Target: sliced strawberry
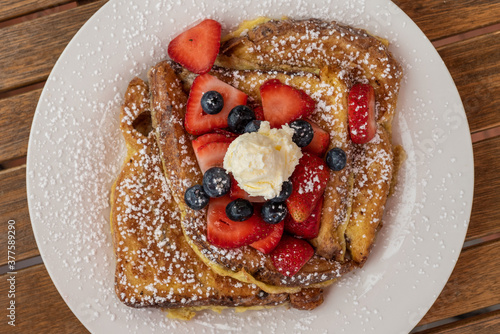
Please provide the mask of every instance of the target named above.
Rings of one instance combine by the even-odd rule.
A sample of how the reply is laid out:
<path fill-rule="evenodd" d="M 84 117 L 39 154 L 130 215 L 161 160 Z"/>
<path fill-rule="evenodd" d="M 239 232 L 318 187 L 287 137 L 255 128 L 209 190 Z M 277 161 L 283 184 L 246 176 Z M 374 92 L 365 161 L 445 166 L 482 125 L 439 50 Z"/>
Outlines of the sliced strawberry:
<path fill-rule="evenodd" d="M 271 253 L 271 258 L 276 269 L 283 275 L 293 277 L 314 254 L 314 249 L 307 241 L 284 234 L 282 237 L 276 248 Z"/>
<path fill-rule="evenodd" d="M 258 106 L 254 108 L 254 112 L 256 117 L 256 120 L 261 120 L 261 121 L 265 120 L 264 113 L 262 106 Z"/>
<path fill-rule="evenodd" d="M 272 231 L 264 238 L 249 245 L 256 249 L 265 254 L 269 254 L 273 250 L 275 249 L 282 237 L 284 228 L 284 221 L 277 224 L 271 225 Z"/>
<path fill-rule="evenodd" d="M 221 25 L 216 21 L 209 19 L 205 19 L 197 25 L 185 31 L 173 39 L 168 46 L 168 54 L 171 59 L 179 63 L 192 72 L 199 74 L 207 73 L 212 68 L 220 48 L 221 30 Z"/>
<path fill-rule="evenodd" d="M 208 209 L 207 220 L 207 238 L 210 243 L 221 248 L 236 248 L 251 244 L 265 237 L 270 234 L 272 226 L 264 222 L 256 211 L 250 218 L 242 222 L 230 220 L 226 214 L 226 206 L 232 200 L 227 196 L 217 198 L 211 198 Z"/>
<path fill-rule="evenodd" d="M 197 135 L 228 127 L 227 118 L 229 113 L 236 105 L 245 105 L 247 101 L 247 95 L 239 90 L 208 74 L 204 74 L 197 77 L 193 82 L 187 103 L 185 121 L 185 128 L 190 134 Z M 206 114 L 202 109 L 201 104 L 201 99 L 204 93 L 211 90 L 215 90 L 223 96 L 224 104 L 222 111 L 217 114 L 213 115 Z"/>
<path fill-rule="evenodd" d="M 323 205 L 323 197 L 321 197 L 317 203 L 314 209 L 309 217 L 303 222 L 297 223 L 289 214 L 285 219 L 285 230 L 290 233 L 296 236 L 302 237 L 307 239 L 311 239 L 317 237 L 319 230 L 321 218 L 321 213 Z"/>
<path fill-rule="evenodd" d="M 199 147 L 195 152 L 196 157 L 200 168 L 203 174 L 207 170 L 212 167 L 222 167 L 223 163 L 224 157 L 231 142 L 210 142 Z"/>
<path fill-rule="evenodd" d="M 375 116 L 375 95 L 373 87 L 368 84 L 362 84 L 358 83 L 352 87 L 349 93 L 349 127 L 351 140 L 355 143 L 360 144 L 369 142 L 375 135 L 377 127 Z"/>
<path fill-rule="evenodd" d="M 329 133 L 325 131 L 317 125 L 311 121 L 307 120 L 312 126 L 314 134 L 313 138 L 310 144 L 304 147 L 303 149 L 305 152 L 309 152 L 318 156 L 322 157 L 327 150 L 330 142 L 330 137 Z"/>
<path fill-rule="evenodd" d="M 232 177 L 231 182 L 231 187 L 229 196 L 233 199 L 241 198 L 244 199 L 251 201 L 249 202 L 260 203 L 264 203 L 266 200 L 261 196 L 251 196 L 244 190 L 240 188 L 236 180 Z"/>
<path fill-rule="evenodd" d="M 195 152 L 202 146 L 208 143 L 215 142 L 222 142 L 231 143 L 234 139 L 236 137 L 230 137 L 223 134 L 215 133 L 209 133 L 198 137 L 192 141 L 192 146 Z"/>
<path fill-rule="evenodd" d="M 318 201 L 322 196 L 326 187 L 327 182 L 329 178 L 329 169 L 322 159 L 309 153 L 304 153 L 293 173 L 290 179 L 293 185 L 292 193 L 286 202 L 289 213 L 296 222 L 304 222 L 310 216 Z"/>
<path fill-rule="evenodd" d="M 260 91 L 265 120 L 270 122 L 271 127 L 279 127 L 284 124 L 288 123 L 299 118 L 304 118 L 309 116 L 314 111 L 315 101 L 302 90 L 283 84 L 278 79 L 272 79 L 267 81 L 260 87 Z"/>

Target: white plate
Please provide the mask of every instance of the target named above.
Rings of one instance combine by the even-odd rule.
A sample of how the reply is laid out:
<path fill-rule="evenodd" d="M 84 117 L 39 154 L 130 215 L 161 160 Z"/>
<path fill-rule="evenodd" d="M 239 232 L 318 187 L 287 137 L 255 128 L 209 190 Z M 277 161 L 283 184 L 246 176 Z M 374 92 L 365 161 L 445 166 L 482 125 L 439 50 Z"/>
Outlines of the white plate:
<path fill-rule="evenodd" d="M 27 169 L 27 184 L 30 214 L 37 242 L 45 264 L 59 292 L 75 314 L 90 331 L 98 333 L 153 332 L 173 332 L 188 333 L 204 331 L 298 333 L 313 330 L 317 333 L 405 333 L 410 331 L 428 310 L 445 284 L 460 253 L 469 220 L 473 191 L 473 158 L 468 126 L 460 98 L 445 65 L 426 37 L 406 15 L 388 0 L 329 1 L 271 0 L 210 1 L 204 0 L 176 1 L 118 1 L 111 1 L 89 20 L 70 43 L 57 63 L 45 86 L 34 118 L 29 145 Z M 165 57 L 168 41 L 194 21 L 207 17 L 219 20 L 227 30 L 240 22 L 260 15 L 299 18 L 313 17 L 332 19 L 366 29 L 392 41 L 391 50 L 403 65 L 405 73 L 394 128 L 394 141 L 403 145 L 409 156 L 400 174 L 400 185 L 388 203 L 384 225 L 367 265 L 329 288 L 324 305 L 311 312 L 280 308 L 236 314 L 229 310 L 218 314 L 206 311 L 189 322 L 171 321 L 158 309 L 132 309 L 120 304 L 114 293 L 114 261 L 109 226 L 109 189 L 119 170 L 124 154 L 124 144 L 118 126 L 119 107 L 128 82 L 137 75 L 145 79 L 148 68 Z"/>

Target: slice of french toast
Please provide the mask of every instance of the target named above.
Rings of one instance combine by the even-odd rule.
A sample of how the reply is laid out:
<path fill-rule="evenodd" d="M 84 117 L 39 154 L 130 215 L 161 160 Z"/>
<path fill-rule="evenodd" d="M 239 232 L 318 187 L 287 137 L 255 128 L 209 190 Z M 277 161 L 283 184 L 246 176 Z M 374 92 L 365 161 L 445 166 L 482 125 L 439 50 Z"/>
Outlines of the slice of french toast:
<path fill-rule="evenodd" d="M 148 87 L 141 79 L 135 78 L 128 87 L 120 117 L 120 126 L 127 145 L 127 155 L 121 171 L 111 190 L 111 227 L 116 258 L 115 287 L 118 298 L 127 305 L 134 307 L 160 307 L 169 309 L 170 316 L 188 319 L 194 315 L 194 310 L 217 307 L 262 307 L 290 303 L 292 307 L 302 309 L 311 309 L 321 304 L 323 300 L 322 289 L 310 289 L 293 294 L 269 294 L 254 285 L 242 283 L 232 278 L 218 275 L 200 260 L 188 243 L 182 231 L 181 223 L 182 209 L 173 196 L 174 192 L 166 181 L 155 134 L 151 130 L 150 108 Z"/>

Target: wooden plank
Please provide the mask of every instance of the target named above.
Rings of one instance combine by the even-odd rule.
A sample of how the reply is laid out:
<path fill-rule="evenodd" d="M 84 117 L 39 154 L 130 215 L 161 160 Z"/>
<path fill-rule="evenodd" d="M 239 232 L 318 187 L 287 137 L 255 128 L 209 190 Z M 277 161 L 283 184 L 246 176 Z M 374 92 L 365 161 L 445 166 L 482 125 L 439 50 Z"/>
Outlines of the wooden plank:
<path fill-rule="evenodd" d="M 500 274 L 500 239 L 468 248 L 462 251 L 455 268 L 449 280 L 438 298 L 434 304 L 418 325 L 421 325 L 463 314 L 476 310 L 495 305 L 500 303 L 500 281 L 498 278 Z"/>
<path fill-rule="evenodd" d="M 73 0 L 2 0 L 1 2 L 0 21 L 2 21 L 21 16 L 53 7 L 71 2 Z"/>
<path fill-rule="evenodd" d="M 42 89 L 38 89 L 33 91 L 0 100 L 0 129 L 2 129 L 2 136 L 0 136 L 0 162 L 25 156 L 27 152 L 28 140 L 32 121 L 38 100 L 41 93 Z"/>
<path fill-rule="evenodd" d="M 500 103 L 500 30 L 496 32 L 480 36 L 438 48 L 439 53 L 448 67 L 460 93 L 466 112 L 471 132 L 475 132 L 494 127 L 500 125 L 500 113 L 497 108 Z"/>
<path fill-rule="evenodd" d="M 15 327 L 8 325 L 6 317 L 7 297 L 10 286 L 5 281 L 11 276 L 6 274 L 1 276 L 0 293 L 4 301 L 2 307 L 4 316 L 0 324 L 0 333 L 89 333 L 71 311 L 62 298 L 55 287 L 46 270 L 44 265 L 37 265 L 32 267 L 18 271 L 15 280 L 15 296 L 16 318 Z"/>
<path fill-rule="evenodd" d="M 500 211 L 499 207 L 500 199 L 500 137 L 495 137 L 473 144 L 475 171 L 475 178 L 474 199 L 469 227 L 466 238 L 468 240 L 475 239 L 500 232 Z"/>
<path fill-rule="evenodd" d="M 435 0 L 393 0 L 406 14 L 412 18 L 429 39 L 434 40 L 480 28 L 500 22 L 500 0 L 455 0 L 451 1 Z"/>
<path fill-rule="evenodd" d="M 500 333 L 500 310 L 490 312 L 483 314 L 471 317 L 448 324 L 419 332 L 417 334 L 459 334 L 482 333 Z"/>
<path fill-rule="evenodd" d="M 40 254 L 39 253 L 34 237 L 30 221 L 27 202 L 26 187 L 26 179 L 25 181 L 26 170 L 25 166 L 18 167 L 6 170 L 0 172 L 0 221 L 2 228 L 2 233 L 0 233 L 0 245 L 7 245 L 7 224 L 9 220 L 15 220 L 16 253 L 15 257 L 17 261 L 29 258 Z M 0 258 L 0 265 L 5 265 L 8 259 L 5 255 Z"/>
<path fill-rule="evenodd" d="M 81 6 L 58 13 L 42 17 L 41 18 L 0 29 L 0 73 L 0 92 L 16 88 L 45 80 L 48 76 L 52 68 L 65 47 L 78 30 L 106 1 L 102 0 L 97 2 Z"/>

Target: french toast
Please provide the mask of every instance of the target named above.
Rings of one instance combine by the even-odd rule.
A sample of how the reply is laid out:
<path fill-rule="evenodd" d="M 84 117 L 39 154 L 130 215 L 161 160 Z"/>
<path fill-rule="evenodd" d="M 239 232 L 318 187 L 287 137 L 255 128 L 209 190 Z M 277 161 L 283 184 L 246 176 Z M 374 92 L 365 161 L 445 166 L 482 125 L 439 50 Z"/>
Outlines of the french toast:
<path fill-rule="evenodd" d="M 224 306 L 256 306 L 288 303 L 297 308 L 310 309 L 320 304 L 323 297 L 321 288 L 330 284 L 338 278 L 365 263 L 382 222 L 382 216 L 393 178 L 393 147 L 391 141 L 391 129 L 402 72 L 400 66 L 388 50 L 385 41 L 370 35 L 363 30 L 318 20 L 273 20 L 261 19 L 245 33 L 233 33 L 224 38 L 216 64 L 208 74 L 248 95 L 248 106 L 255 107 L 262 104 L 260 90 L 264 83 L 274 79 L 292 88 L 305 92 L 315 103 L 315 110 L 308 118 L 329 134 L 328 150 L 340 147 L 346 156 L 346 167 L 338 171 L 329 170 L 321 213 L 319 234 L 308 242 L 314 246 L 314 254 L 294 275 L 285 275 L 277 269 L 270 255 L 249 246 L 230 249 L 214 246 L 207 237 L 207 209 L 192 210 L 185 200 L 185 193 L 192 186 L 202 184 L 204 176 L 201 170 L 191 141 L 197 139 L 185 129 L 186 107 L 191 86 L 196 76 L 174 61 L 161 61 L 148 71 L 149 87 L 144 83 L 129 86 L 122 118 L 122 130 L 126 139 L 129 155 L 112 193 L 112 220 L 117 258 L 117 294 L 126 304 L 137 307 L 150 306 L 173 308 Z M 352 86 L 360 82 L 371 85 L 377 96 L 376 135 L 366 144 L 354 144 L 350 137 L 349 108 L 348 96 Z M 174 246 L 185 251 L 185 267 L 190 270 L 190 277 L 175 271 L 168 276 L 159 263 L 178 262 L 178 259 L 166 258 L 158 248 L 164 241 L 175 239 Z M 165 297 L 164 293 L 175 285 L 174 280 L 179 284 L 189 284 L 188 293 Z M 149 207 L 125 207 L 134 196 Z M 138 255 L 136 249 L 148 249 L 153 255 L 154 260 Z M 120 211 L 136 210 L 134 219 L 124 219 Z M 205 287 L 207 294 L 200 297 L 192 285 Z M 122 184 L 131 185 L 136 184 L 126 192 L 120 189 Z M 151 126 L 142 124 L 141 119 L 151 121 Z M 159 239 L 150 239 L 155 232 Z M 127 247 L 121 246 L 127 238 Z M 153 131 L 146 137 L 151 127 Z"/>
<path fill-rule="evenodd" d="M 278 286 L 283 287 L 281 291 L 308 286 L 324 286 L 357 266 L 363 265 L 372 246 L 376 232 L 380 224 L 392 177 L 393 159 L 390 130 L 401 77 L 401 68 L 381 41 L 361 30 L 317 20 L 284 20 L 266 22 L 255 27 L 244 36 L 230 39 L 223 46 L 217 63 L 226 67 L 214 67 L 211 74 L 246 93 L 250 101 L 258 104 L 260 100 L 259 87 L 266 80 L 276 78 L 290 86 L 302 89 L 317 102 L 318 108 L 310 118 L 331 134 L 330 148 L 340 146 L 347 154 L 348 167 L 339 173 L 332 172 L 326 191 L 319 236 L 310 242 L 316 247 L 316 254 L 295 276 L 287 277 L 277 272 L 269 257 L 249 247 L 232 250 L 218 248 L 208 242 L 206 236 L 206 218 L 203 213 L 188 212 L 186 219 L 182 220 L 184 231 L 191 244 L 197 252 L 213 269 L 246 282 L 252 282 L 265 289 Z M 374 86 L 377 95 L 378 131 L 375 139 L 368 144 L 356 145 L 349 141 L 347 96 L 352 83 L 366 80 Z M 174 66 L 184 82 L 184 89 L 188 88 L 192 79 L 186 71 Z M 185 173 L 178 182 L 194 181 L 189 185 L 200 183 L 199 174 L 197 179 Z M 188 150 L 184 149 L 184 159 L 174 161 L 193 161 L 196 157 Z M 161 141 L 164 131 L 161 120 L 157 124 L 157 130 Z M 172 160 L 172 150 L 169 144 L 169 152 L 162 157 L 167 161 Z M 178 119 L 179 132 L 183 127 Z"/>
<path fill-rule="evenodd" d="M 116 258 L 115 291 L 120 300 L 128 306 L 137 307 L 159 307 L 168 309 L 170 316 L 187 319 L 193 316 L 195 310 L 206 308 L 229 307 L 262 307 L 288 303 L 294 308 L 311 309 L 322 303 L 323 295 L 321 289 L 312 289 L 294 294 L 268 294 L 254 285 L 242 283 L 232 278 L 218 275 L 209 269 L 197 256 L 184 237 L 180 223 L 181 219 L 181 210 L 174 198 L 173 193 L 166 181 L 155 135 L 151 130 L 149 90 L 145 82 L 135 77 L 129 84 L 120 116 L 120 126 L 127 145 L 127 155 L 121 171 L 112 188 L 111 195 L 111 227 Z"/>

